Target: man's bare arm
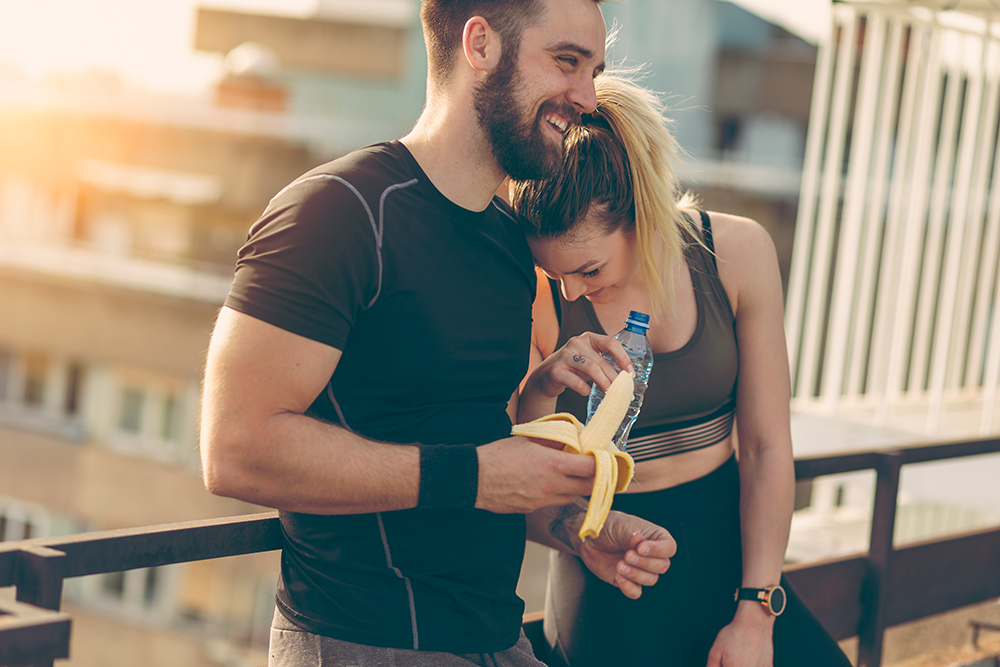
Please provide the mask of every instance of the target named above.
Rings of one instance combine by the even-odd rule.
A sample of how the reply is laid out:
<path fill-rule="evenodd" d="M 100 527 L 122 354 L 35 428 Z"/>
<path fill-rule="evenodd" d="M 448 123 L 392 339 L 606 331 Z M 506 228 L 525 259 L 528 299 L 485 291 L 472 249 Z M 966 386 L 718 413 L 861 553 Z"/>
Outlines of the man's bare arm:
<path fill-rule="evenodd" d="M 213 493 L 287 511 L 320 514 L 348 514 L 405 509 L 417 506 L 420 492 L 420 449 L 415 446 L 376 442 L 303 414 L 325 387 L 340 359 L 340 350 L 297 335 L 228 308 L 222 308 L 209 350 L 205 379 L 201 431 L 202 460 L 206 487 Z M 477 447 L 479 472 L 476 508 L 503 513 L 526 513 L 545 506 L 566 504 L 592 488 L 594 460 L 541 447 L 522 437 L 511 437 Z"/>
<path fill-rule="evenodd" d="M 303 415 L 325 386 L 341 358 L 340 350 L 297 335 L 228 308 L 223 308 L 216 324 L 207 360 L 201 423 L 201 453 L 206 487 L 214 493 L 284 510 L 322 514 L 342 514 L 403 509 L 416 506 L 419 492 L 419 450 L 415 447 L 368 441 L 342 428 Z"/>

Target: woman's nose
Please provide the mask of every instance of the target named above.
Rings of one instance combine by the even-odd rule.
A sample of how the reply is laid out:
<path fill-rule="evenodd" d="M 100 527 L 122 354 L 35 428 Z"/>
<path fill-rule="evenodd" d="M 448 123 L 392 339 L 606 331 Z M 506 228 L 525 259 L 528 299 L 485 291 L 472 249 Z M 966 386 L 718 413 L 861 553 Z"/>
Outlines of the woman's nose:
<path fill-rule="evenodd" d="M 586 284 L 581 279 L 575 278 L 564 278 L 560 280 L 563 297 L 568 301 L 574 301 L 586 292 Z"/>

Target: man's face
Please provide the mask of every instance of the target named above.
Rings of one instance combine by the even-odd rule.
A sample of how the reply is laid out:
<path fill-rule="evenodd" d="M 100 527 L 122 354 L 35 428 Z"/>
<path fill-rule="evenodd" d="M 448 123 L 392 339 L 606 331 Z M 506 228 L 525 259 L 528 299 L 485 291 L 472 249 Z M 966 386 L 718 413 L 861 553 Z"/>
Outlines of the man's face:
<path fill-rule="evenodd" d="M 474 102 L 478 118 L 499 165 L 508 175 L 517 180 L 539 179 L 551 176 L 561 164 L 565 131 L 569 126 L 579 122 L 580 113 L 592 111 L 596 104 L 593 79 L 604 67 L 605 26 L 599 8 L 593 0 L 542 0 L 543 8 L 541 19 L 523 31 L 519 50 L 508 49 L 503 52 L 499 63 L 475 92 Z"/>

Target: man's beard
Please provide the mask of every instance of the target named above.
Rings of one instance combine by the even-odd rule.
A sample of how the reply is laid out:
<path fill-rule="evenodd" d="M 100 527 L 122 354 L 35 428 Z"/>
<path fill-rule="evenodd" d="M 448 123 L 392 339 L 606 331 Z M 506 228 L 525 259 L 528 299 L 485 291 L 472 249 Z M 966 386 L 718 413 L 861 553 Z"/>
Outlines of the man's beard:
<path fill-rule="evenodd" d="M 542 134 L 541 121 L 547 110 L 559 108 L 558 104 L 550 101 L 543 104 L 534 118 L 526 121 L 522 118 L 521 107 L 515 95 L 520 83 L 520 76 L 516 66 L 517 54 L 508 52 L 503 54 L 496 68 L 474 92 L 474 103 L 480 125 L 484 130 L 491 146 L 492 152 L 500 167 L 514 180 L 536 180 L 551 177 L 561 165 L 563 150 L 552 145 Z M 575 110 L 561 110 L 562 114 L 572 119 L 577 117 Z"/>

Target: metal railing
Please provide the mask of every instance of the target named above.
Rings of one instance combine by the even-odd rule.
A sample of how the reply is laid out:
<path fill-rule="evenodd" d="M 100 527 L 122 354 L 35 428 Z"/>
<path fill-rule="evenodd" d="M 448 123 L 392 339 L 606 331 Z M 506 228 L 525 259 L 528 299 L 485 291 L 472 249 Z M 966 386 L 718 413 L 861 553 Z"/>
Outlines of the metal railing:
<path fill-rule="evenodd" d="M 862 667 L 880 667 L 884 632 L 889 627 L 1000 596 L 1000 528 L 981 530 L 894 548 L 893 535 L 901 466 L 1000 452 L 1000 438 L 923 445 L 797 459 L 795 465 L 797 480 L 872 469 L 877 471 L 869 550 L 866 554 L 786 566 L 785 574 L 802 598 L 836 639 L 859 636 L 858 664 Z M 55 660 L 68 657 L 72 618 L 59 612 L 63 581 L 68 578 L 276 550 L 281 548 L 281 533 L 276 512 L 236 517 L 0 543 L 0 586 L 16 586 L 16 604 L 0 603 L 0 665 L 52 666 Z M 526 629 L 538 645 L 541 621 L 535 618 Z"/>

